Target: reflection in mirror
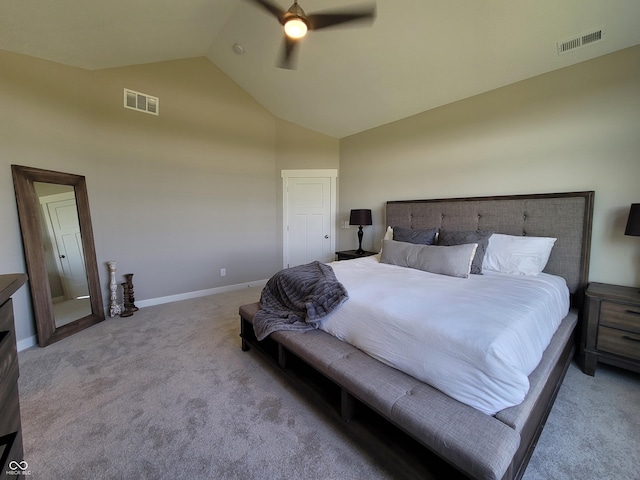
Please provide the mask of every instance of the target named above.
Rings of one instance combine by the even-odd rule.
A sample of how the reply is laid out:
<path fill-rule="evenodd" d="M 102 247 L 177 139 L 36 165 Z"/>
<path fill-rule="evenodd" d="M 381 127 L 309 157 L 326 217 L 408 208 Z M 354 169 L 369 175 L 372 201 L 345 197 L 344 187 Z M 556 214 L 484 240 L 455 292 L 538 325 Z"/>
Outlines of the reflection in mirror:
<path fill-rule="evenodd" d="M 79 331 L 105 319 L 95 252 L 85 177 L 76 175 L 22 166 L 12 165 L 12 170 L 21 230 L 39 345 L 43 347 Z"/>
<path fill-rule="evenodd" d="M 34 189 L 40 205 L 39 213 L 44 254 L 52 301 L 55 326 L 60 327 L 77 319 L 91 314 L 91 308 L 79 220 L 74 190 L 73 186 L 38 182 L 34 182 Z"/>

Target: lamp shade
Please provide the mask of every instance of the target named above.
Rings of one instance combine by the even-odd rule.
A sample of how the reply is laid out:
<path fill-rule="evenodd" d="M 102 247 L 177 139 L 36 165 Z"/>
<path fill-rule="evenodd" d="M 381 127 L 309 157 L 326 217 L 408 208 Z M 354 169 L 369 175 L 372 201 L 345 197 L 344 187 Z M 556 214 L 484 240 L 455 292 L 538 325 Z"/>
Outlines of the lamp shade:
<path fill-rule="evenodd" d="M 350 211 L 350 216 L 349 225 L 357 225 L 361 226 L 366 225 L 372 225 L 372 215 L 370 209 L 355 209 Z"/>
<path fill-rule="evenodd" d="M 636 203 L 631 205 L 630 209 L 627 223 L 625 231 L 625 235 L 636 236 L 640 236 L 640 203 Z"/>

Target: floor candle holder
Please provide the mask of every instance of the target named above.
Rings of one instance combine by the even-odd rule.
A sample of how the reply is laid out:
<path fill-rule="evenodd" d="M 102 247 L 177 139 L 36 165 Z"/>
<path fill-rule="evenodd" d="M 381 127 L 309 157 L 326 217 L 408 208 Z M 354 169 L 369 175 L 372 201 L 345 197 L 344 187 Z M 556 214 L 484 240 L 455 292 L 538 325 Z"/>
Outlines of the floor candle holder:
<path fill-rule="evenodd" d="M 129 309 L 133 312 L 140 310 L 135 305 L 135 301 L 134 288 L 132 280 L 134 273 L 128 273 L 130 274 L 125 274 L 125 278 L 128 289 L 128 297 Z"/>
<path fill-rule="evenodd" d="M 130 298 L 130 290 L 128 282 L 124 282 L 120 284 L 123 288 L 123 298 L 124 302 L 123 306 L 124 308 L 121 314 L 120 312 L 120 317 L 127 317 L 132 316 L 134 312 L 131 308 L 131 304 L 129 300 Z"/>
<path fill-rule="evenodd" d="M 110 289 L 109 316 L 113 317 L 120 314 L 123 309 L 122 305 L 117 303 L 117 285 L 115 275 L 117 265 L 117 261 L 108 261 L 107 264 L 109 269 L 110 279 L 109 289 Z"/>

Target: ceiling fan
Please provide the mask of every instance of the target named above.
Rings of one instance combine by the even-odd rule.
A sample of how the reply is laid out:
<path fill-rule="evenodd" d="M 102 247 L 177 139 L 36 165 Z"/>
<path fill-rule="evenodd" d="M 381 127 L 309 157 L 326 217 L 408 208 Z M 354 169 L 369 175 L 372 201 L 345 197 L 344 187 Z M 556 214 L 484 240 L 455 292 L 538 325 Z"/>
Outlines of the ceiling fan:
<path fill-rule="evenodd" d="M 351 22 L 358 21 L 373 21 L 375 14 L 375 5 L 364 6 L 356 10 L 327 12 L 312 14 L 306 14 L 296 0 L 290 8 L 285 11 L 270 1 L 266 0 L 249 0 L 250 2 L 262 7 L 278 19 L 284 27 L 285 37 L 284 47 L 278 67 L 288 69 L 294 69 L 294 58 L 297 44 L 308 32 Z"/>

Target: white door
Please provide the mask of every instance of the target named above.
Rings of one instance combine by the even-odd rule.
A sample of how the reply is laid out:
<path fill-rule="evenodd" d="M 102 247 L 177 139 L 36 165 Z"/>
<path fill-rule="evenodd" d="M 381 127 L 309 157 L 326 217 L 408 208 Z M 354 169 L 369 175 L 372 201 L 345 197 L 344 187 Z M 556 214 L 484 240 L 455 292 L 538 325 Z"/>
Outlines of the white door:
<path fill-rule="evenodd" d="M 323 170 L 322 171 L 283 171 L 284 215 L 284 268 L 305 264 L 317 260 L 323 262 L 333 261 L 335 257 L 335 181 L 336 175 L 333 170 L 329 171 Z"/>
<path fill-rule="evenodd" d="M 73 299 L 88 295 L 88 288 L 80 228 L 75 198 L 67 200 L 54 201 L 44 204 L 48 223 L 52 231 L 59 269 L 66 298 Z"/>

